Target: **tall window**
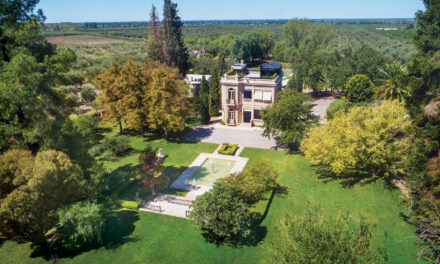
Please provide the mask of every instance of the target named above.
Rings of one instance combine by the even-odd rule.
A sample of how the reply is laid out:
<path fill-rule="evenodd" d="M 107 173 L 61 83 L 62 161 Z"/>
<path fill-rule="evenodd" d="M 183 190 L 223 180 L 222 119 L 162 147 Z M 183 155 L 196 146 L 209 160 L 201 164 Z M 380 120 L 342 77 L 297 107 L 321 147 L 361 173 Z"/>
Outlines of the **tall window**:
<path fill-rule="evenodd" d="M 229 120 L 232 121 L 234 120 L 235 122 L 235 111 L 231 109 L 230 111 L 229 109 Z"/>
<path fill-rule="evenodd" d="M 254 110 L 254 119 L 260 120 L 261 118 L 260 114 L 260 110 Z"/>
<path fill-rule="evenodd" d="M 235 93 L 233 88 L 230 88 L 228 91 L 228 99 L 230 100 L 234 100 L 235 98 Z"/>
<path fill-rule="evenodd" d="M 244 98 L 247 99 L 252 99 L 252 90 L 245 90 L 244 93 Z"/>

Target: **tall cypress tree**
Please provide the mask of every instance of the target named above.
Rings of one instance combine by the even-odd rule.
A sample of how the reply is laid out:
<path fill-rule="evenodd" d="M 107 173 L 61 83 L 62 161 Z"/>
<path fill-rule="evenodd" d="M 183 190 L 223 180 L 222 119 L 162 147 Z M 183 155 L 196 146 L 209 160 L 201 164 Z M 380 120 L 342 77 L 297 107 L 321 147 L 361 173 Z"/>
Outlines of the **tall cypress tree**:
<path fill-rule="evenodd" d="M 205 76 L 203 76 L 201 82 L 201 84 L 198 97 L 199 111 L 201 116 L 201 120 L 202 124 L 206 124 L 209 123 L 210 119 L 209 106 L 209 88 Z"/>
<path fill-rule="evenodd" d="M 183 23 L 181 22 L 181 18 L 177 15 L 178 11 L 176 3 L 172 3 L 171 0 L 164 0 L 164 14 L 163 23 L 164 37 L 166 46 L 166 50 L 168 54 L 168 60 L 167 62 L 169 66 L 176 67 L 178 68 L 181 75 L 185 75 L 190 67 L 189 59 L 189 55 L 183 41 L 182 29 Z"/>
<path fill-rule="evenodd" d="M 209 111 L 211 116 L 217 116 L 221 107 L 221 83 L 220 85 L 221 77 L 224 73 L 224 69 L 225 59 L 223 54 L 222 53 L 219 57 L 215 66 L 211 73 L 211 77 L 209 85 Z"/>

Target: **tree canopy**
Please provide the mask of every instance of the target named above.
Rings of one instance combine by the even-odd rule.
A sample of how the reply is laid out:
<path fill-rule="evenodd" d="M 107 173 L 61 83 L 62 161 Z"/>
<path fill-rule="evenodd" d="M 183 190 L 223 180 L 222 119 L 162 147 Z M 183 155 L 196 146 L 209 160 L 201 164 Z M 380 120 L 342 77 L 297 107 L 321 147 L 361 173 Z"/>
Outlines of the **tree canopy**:
<path fill-rule="evenodd" d="M 277 228 L 278 237 L 276 242 L 272 243 L 271 248 L 274 254 L 266 261 L 270 263 L 311 263 L 315 264 L 328 263 L 338 263 L 342 264 L 349 263 L 381 263 L 386 261 L 386 257 L 382 249 L 377 249 L 372 246 L 372 227 L 362 217 L 359 223 L 355 223 L 349 213 L 344 213 L 339 210 L 331 216 L 325 215 L 320 211 L 308 208 L 303 215 L 288 215 L 282 219 Z"/>
<path fill-rule="evenodd" d="M 45 243 L 45 233 L 54 226 L 57 220 L 57 211 L 63 206 L 87 197 L 93 197 L 99 190 L 98 185 L 100 180 L 98 175 L 91 176 L 84 173 L 81 167 L 70 160 L 66 154 L 52 150 L 40 152 L 34 158 L 30 152 L 11 150 L 0 157 L 1 173 L 2 180 L 7 188 L 1 193 L 4 197 L 0 205 L 0 230 L 5 236 L 35 243 Z M 11 164 L 27 161 L 23 164 L 19 164 L 22 168 Z"/>
<path fill-rule="evenodd" d="M 286 89 L 277 95 L 277 98 L 273 104 L 262 110 L 261 115 L 264 122 L 264 130 L 263 135 L 267 137 L 280 137 L 279 144 L 288 144 L 291 148 L 295 143 L 299 143 L 310 128 L 312 128 L 317 122 L 319 118 L 312 113 L 312 105 L 307 101 L 309 100 L 308 96 L 291 89 Z"/>
<path fill-rule="evenodd" d="M 324 126 L 320 126 L 312 129 L 307 137 L 301 142 L 301 147 L 307 159 L 314 165 L 321 165 L 330 167 L 332 171 L 338 175 L 348 172 L 352 169 L 360 169 L 369 172 L 371 176 L 394 176 L 404 174 L 404 165 L 407 155 L 407 149 L 410 143 L 404 136 L 412 124 L 405 107 L 397 101 L 384 101 L 381 105 L 373 107 L 352 107 L 346 114 L 342 111 L 338 112 L 333 119 L 328 121 Z"/>
<path fill-rule="evenodd" d="M 105 71 L 96 77 L 96 83 L 98 87 L 102 92 L 99 97 L 105 120 L 116 122 L 125 123 L 128 128 L 138 131 L 142 131 L 146 128 L 154 130 L 164 131 L 165 133 L 181 131 L 184 129 L 184 116 L 186 109 L 185 103 L 187 94 L 189 89 L 186 83 L 180 79 L 179 73 L 174 69 L 163 65 L 158 62 L 151 61 L 144 64 L 140 64 L 134 61 L 129 61 L 122 68 L 115 62 Z"/>
<path fill-rule="evenodd" d="M 193 203 L 191 212 L 189 217 L 204 233 L 205 237 L 218 243 L 229 242 L 241 237 L 246 237 L 251 233 L 250 228 L 254 219 L 252 214 L 249 209 L 249 205 L 244 202 L 240 194 L 241 191 L 239 187 L 225 182 L 216 182 L 211 190 L 198 197 Z"/>
<path fill-rule="evenodd" d="M 367 76 L 363 75 L 360 74 L 350 77 L 345 86 L 345 90 L 347 94 L 347 98 L 349 102 L 354 103 L 367 103 L 372 101 L 374 93 L 373 89 L 373 85 L 371 81 Z"/>

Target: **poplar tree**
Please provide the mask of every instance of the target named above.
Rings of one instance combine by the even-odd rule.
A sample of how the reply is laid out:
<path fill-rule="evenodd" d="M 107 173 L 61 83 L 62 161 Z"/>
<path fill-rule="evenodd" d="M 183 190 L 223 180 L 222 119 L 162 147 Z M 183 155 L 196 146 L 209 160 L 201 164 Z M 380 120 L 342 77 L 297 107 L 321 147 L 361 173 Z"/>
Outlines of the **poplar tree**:
<path fill-rule="evenodd" d="M 168 62 L 169 60 L 167 57 L 166 47 L 164 44 L 164 40 L 162 30 L 159 24 L 159 18 L 158 14 L 154 5 L 152 5 L 152 9 L 150 14 L 149 29 L 148 33 L 149 33 L 147 50 L 147 54 L 148 58 L 155 61 Z"/>
<path fill-rule="evenodd" d="M 209 85 L 209 110 L 210 116 L 217 116 L 221 107 L 221 87 L 220 80 L 221 82 L 221 77 L 224 71 L 224 56 L 220 55 L 219 59 L 217 61 L 216 65 L 213 70 L 211 74 L 211 77 Z"/>
<path fill-rule="evenodd" d="M 164 7 L 163 30 L 166 49 L 168 54 L 168 58 L 167 64 L 172 67 L 177 67 L 179 71 L 182 76 L 186 74 L 190 67 L 189 59 L 189 55 L 185 46 L 183 38 L 182 29 L 183 24 L 180 17 L 177 15 L 178 11 L 177 4 L 172 2 L 169 0 L 164 0 Z"/>

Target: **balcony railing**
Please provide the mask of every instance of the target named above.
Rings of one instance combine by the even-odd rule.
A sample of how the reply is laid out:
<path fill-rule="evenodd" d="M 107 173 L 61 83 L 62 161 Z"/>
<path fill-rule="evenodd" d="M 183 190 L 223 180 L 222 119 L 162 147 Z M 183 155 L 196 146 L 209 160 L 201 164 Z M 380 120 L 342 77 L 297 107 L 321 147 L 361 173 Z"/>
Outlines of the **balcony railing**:
<path fill-rule="evenodd" d="M 235 105 L 236 104 L 235 99 L 227 99 L 226 102 L 228 105 Z"/>

